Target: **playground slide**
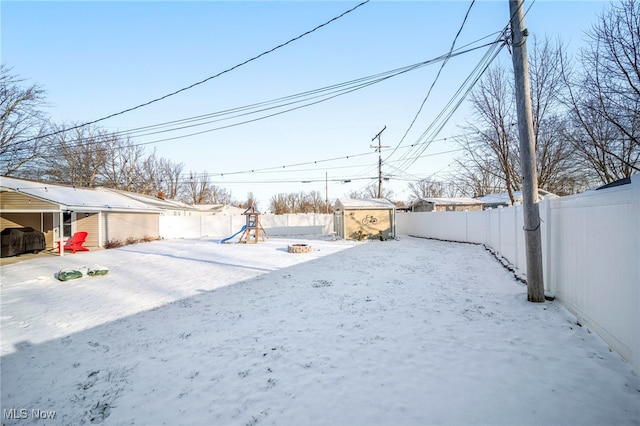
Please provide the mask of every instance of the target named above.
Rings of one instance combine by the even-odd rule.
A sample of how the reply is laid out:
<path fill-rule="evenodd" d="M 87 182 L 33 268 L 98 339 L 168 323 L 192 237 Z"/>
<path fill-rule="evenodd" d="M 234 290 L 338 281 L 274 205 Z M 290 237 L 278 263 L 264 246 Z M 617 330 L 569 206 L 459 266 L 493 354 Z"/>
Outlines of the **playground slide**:
<path fill-rule="evenodd" d="M 219 244 L 223 244 L 232 239 L 236 236 L 242 232 L 246 229 L 246 225 L 243 225 L 241 229 L 237 232 L 229 237 L 226 238 L 221 240 Z"/>

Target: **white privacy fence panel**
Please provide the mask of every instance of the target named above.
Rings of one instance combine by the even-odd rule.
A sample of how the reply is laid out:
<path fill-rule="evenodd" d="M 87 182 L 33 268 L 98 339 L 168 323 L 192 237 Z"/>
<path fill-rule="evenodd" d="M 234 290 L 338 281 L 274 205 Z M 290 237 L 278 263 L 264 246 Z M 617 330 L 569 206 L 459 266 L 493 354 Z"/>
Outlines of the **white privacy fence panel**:
<path fill-rule="evenodd" d="M 405 235 L 454 241 L 470 241 L 478 238 L 476 231 L 469 228 L 469 213 L 482 213 L 480 212 L 446 212 L 446 214 L 434 214 L 434 212 L 419 212 L 415 213 L 411 213 L 407 216 L 396 216 L 398 220 L 398 229 L 406 230 Z"/>
<path fill-rule="evenodd" d="M 561 303 L 574 313 L 580 322 L 599 334 L 611 347 L 632 363 L 636 372 L 640 372 L 640 174 L 632 178 L 631 184 L 565 197 L 546 199 L 539 204 L 541 225 L 543 265 L 545 288 L 554 292 Z M 475 212 L 429 212 L 396 214 L 396 234 L 455 241 L 485 244 L 525 274 L 526 262 L 522 206 Z M 160 237 L 165 238 L 197 238 L 202 237 L 225 238 L 239 231 L 246 222 L 246 216 L 226 216 L 160 217 Z M 333 232 L 333 215 L 321 214 L 297 214 L 293 215 L 260 215 L 261 224 L 270 236 L 328 234 Z"/>
<path fill-rule="evenodd" d="M 546 199 L 539 204 L 541 223 L 542 249 L 545 288 L 554 292 L 559 300 L 584 324 L 594 330 L 615 350 L 632 363 L 636 372 L 640 372 L 640 175 L 635 175 L 630 184 L 566 197 Z M 405 229 L 407 235 L 455 241 L 485 244 L 521 271 L 526 274 L 526 260 L 522 205 L 479 212 L 433 212 L 399 215 L 398 229 Z"/>
<path fill-rule="evenodd" d="M 182 238 L 198 238 L 202 237 L 223 238 L 233 235 L 241 229 L 246 223 L 246 215 L 205 215 L 201 216 L 160 216 L 160 236 L 165 239 Z M 288 215 L 260 215 L 260 223 L 267 233 L 274 236 L 283 235 L 330 234 L 333 230 L 333 215 L 327 214 L 292 214 Z"/>
<path fill-rule="evenodd" d="M 268 235 L 278 236 L 311 235 L 328 234 L 333 232 L 333 214 L 287 214 L 285 215 L 268 215 L 260 217 L 261 223 Z"/>
<path fill-rule="evenodd" d="M 486 222 L 486 218 L 483 212 L 479 212 L 467 212 L 467 232 L 468 242 L 477 243 L 481 243 L 486 240 L 487 233 Z"/>
<path fill-rule="evenodd" d="M 409 235 L 409 217 L 413 214 L 403 211 L 401 212 L 397 211 L 396 214 L 396 222 L 395 220 L 396 228 L 396 235 Z"/>
<path fill-rule="evenodd" d="M 562 302 L 583 322 L 600 335 L 627 360 L 633 361 L 636 371 L 640 371 L 640 182 L 638 175 L 630 184 L 604 190 L 594 191 L 578 196 L 558 198 L 549 204 L 547 215 L 551 225 L 548 235 L 547 278 L 550 287 Z"/>

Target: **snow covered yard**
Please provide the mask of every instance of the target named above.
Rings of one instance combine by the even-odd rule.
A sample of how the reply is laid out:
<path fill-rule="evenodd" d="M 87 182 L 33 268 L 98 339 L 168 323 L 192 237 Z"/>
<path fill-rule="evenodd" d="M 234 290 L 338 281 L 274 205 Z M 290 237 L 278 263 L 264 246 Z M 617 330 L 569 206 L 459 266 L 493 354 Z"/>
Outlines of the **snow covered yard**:
<path fill-rule="evenodd" d="M 272 238 L 257 245 L 221 245 L 211 239 L 161 241 L 67 256 L 36 259 L 1 267 L 1 370 L 3 425 L 19 424 L 244 425 L 459 425 L 496 424 L 640 425 L 640 385 L 631 367 L 557 303 L 528 304 L 524 287 L 480 246 L 403 237 L 395 241 L 361 242 Z M 62 268 L 96 265 L 108 266 L 108 275 L 60 282 L 54 276 Z M 288 244 L 311 243 L 312 253 L 288 254 Z"/>

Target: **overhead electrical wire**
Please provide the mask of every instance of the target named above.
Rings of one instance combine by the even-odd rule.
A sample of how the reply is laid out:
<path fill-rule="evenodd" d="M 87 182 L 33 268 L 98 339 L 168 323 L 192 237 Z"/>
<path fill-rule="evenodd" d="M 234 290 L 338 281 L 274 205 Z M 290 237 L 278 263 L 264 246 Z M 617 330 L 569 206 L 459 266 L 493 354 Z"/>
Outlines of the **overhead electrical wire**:
<path fill-rule="evenodd" d="M 387 158 L 393 156 L 397 149 L 402 143 L 411 129 L 412 129 L 416 121 L 423 109 L 432 92 L 433 89 L 439 78 L 442 71 L 448 62 L 449 58 L 448 56 L 441 64 L 440 68 L 429 89 L 419 108 L 410 124 L 402 137 L 394 149 Z M 467 11 L 465 15 L 462 23 L 453 41 L 449 50 L 450 55 L 454 50 L 456 42 L 462 31 L 466 22 L 472 7 L 475 3 L 475 0 L 472 0 Z"/>
<path fill-rule="evenodd" d="M 208 179 L 212 179 L 210 183 L 231 184 L 240 184 L 251 183 L 258 184 L 267 182 L 268 183 L 289 183 L 302 182 L 306 183 L 330 181 L 347 181 L 367 180 L 372 181 L 378 179 L 377 173 L 372 173 L 369 175 L 350 175 L 337 178 L 333 177 L 329 179 L 325 178 L 307 178 L 309 177 L 297 178 L 267 180 L 263 179 L 257 180 L 226 180 L 220 178 L 216 179 L 211 175 L 207 174 L 206 176 L 198 175 L 200 177 Z M 423 154 L 422 158 L 452 153 L 461 151 L 462 147 L 455 149 L 433 153 Z M 407 175 L 415 177 L 415 179 L 402 179 L 394 178 L 394 180 L 419 180 L 422 178 L 405 173 Z M 363 165 L 356 165 L 352 166 L 336 167 L 339 168 L 347 168 L 360 167 Z M 189 179 L 184 179 L 180 182 L 189 182 Z M 300 170 L 290 171 L 288 172 L 300 172 Z M 200 180 L 196 180 L 196 182 L 200 182 Z"/>
<path fill-rule="evenodd" d="M 425 143 L 415 144 L 421 146 L 417 150 L 418 154 L 410 153 L 405 153 L 404 158 L 406 160 L 400 167 L 406 169 L 415 163 L 416 159 L 429 147 L 429 139 L 436 137 L 462 103 L 468 94 L 485 72 L 504 46 L 504 43 L 497 45 L 493 45 L 485 55 L 481 61 L 458 89 L 455 94 L 431 124 L 419 137 L 418 141 L 426 141 Z"/>
<path fill-rule="evenodd" d="M 431 131 L 431 137 L 435 138 L 439 133 L 467 96 L 502 49 L 503 47 L 507 45 L 506 36 L 508 29 L 508 25 L 500 34 L 496 41 L 485 54 L 480 62 L 474 69 L 449 101 L 445 107 L 431 124 L 422 134 L 412 146 L 419 149 L 409 151 L 402 156 L 400 161 L 405 160 L 399 167 L 392 166 L 394 169 L 402 171 L 402 173 L 407 174 L 406 169 L 410 168 L 418 159 L 430 156 L 423 154 L 426 150 L 435 139 L 428 139 L 427 134 Z M 387 165 L 398 160 L 389 161 L 390 155 L 384 160 Z M 445 167 L 432 175 L 434 175 L 451 166 L 449 164 Z M 400 147 L 399 143 L 394 150 L 394 153 Z M 460 151 L 464 149 L 460 148 L 452 151 Z M 442 119 L 440 123 L 437 122 Z"/>
<path fill-rule="evenodd" d="M 352 8 L 329 20 L 291 39 L 242 62 L 195 83 L 149 101 L 103 117 L 88 122 L 55 132 L 25 140 L 25 143 L 64 132 L 88 126 L 144 107 L 163 100 L 198 86 L 232 71 L 258 59 L 290 44 L 322 28 L 352 12 L 370 1 L 371 0 L 365 0 Z"/>
<path fill-rule="evenodd" d="M 431 124 L 421 135 L 417 141 L 424 141 L 429 133 L 435 138 L 482 76 L 499 53 L 509 42 L 509 33 L 511 18 L 509 20 L 491 47 L 485 54 L 481 61 L 469 75 L 465 81 L 459 88 L 454 96 Z M 415 162 L 428 147 L 430 143 L 418 143 L 420 146 L 418 155 L 409 152 L 405 153 L 406 162 L 400 166 L 405 169 L 416 163 Z M 409 131 L 413 126 L 425 103 L 429 96 L 434 85 L 440 74 L 439 72 L 417 113 L 404 135 L 394 150 L 384 161 L 387 161 L 393 155 L 404 140 Z M 466 15 L 453 43 L 452 49 L 466 21 L 470 10 L 476 0 L 472 0 Z M 528 14 L 536 0 L 533 1 L 524 13 Z M 454 103 L 455 96 L 459 99 Z M 441 71 L 442 69 L 446 63 L 442 63 Z M 441 120 L 439 124 L 437 120 Z"/>
<path fill-rule="evenodd" d="M 475 83 L 504 46 L 504 30 L 497 39 L 492 42 L 462 51 L 458 49 L 454 55 L 455 39 L 448 54 L 426 61 L 371 76 L 358 79 L 284 97 L 232 109 L 151 125 L 115 133 L 123 135 L 130 135 L 145 136 L 179 130 L 258 113 L 300 103 L 307 102 L 306 104 L 249 120 L 190 134 L 137 144 L 133 145 L 143 145 L 179 139 L 199 134 L 248 123 L 281 114 L 328 100 L 377 83 L 387 79 L 439 61 L 443 61 L 438 77 L 449 58 L 489 46 L 490 50 L 485 55 L 482 62 L 474 70 L 464 83 L 473 82 L 464 92 L 464 96 L 458 98 L 454 108 L 447 115 L 446 120 L 441 124 L 433 137 L 439 132 L 464 99 Z M 434 139 L 423 142 L 429 130 L 433 124 L 422 134 L 418 141 L 406 148 L 414 148 L 420 145 L 425 145 L 415 153 L 407 153 L 399 160 L 389 161 L 390 156 L 384 161 L 391 162 L 405 161 L 399 167 L 406 168 L 413 164 L 418 159 L 429 155 L 422 155 L 429 145 Z M 370 153 L 341 157 L 281 167 L 290 167 L 327 161 L 333 161 L 356 156 L 372 154 Z M 79 128 L 97 122 L 95 121 L 49 134 L 52 135 Z M 447 109 L 454 105 L 455 95 L 438 116 L 436 120 L 442 117 Z M 254 173 L 260 170 L 252 170 L 239 172 L 221 173 L 220 176 L 245 173 Z M 419 110 L 405 135 L 409 132 L 420 112 Z M 422 108 L 433 88 L 434 81 L 420 109 Z M 371 177 L 362 178 L 358 177 L 350 177 L 349 180 L 372 179 Z M 464 85 L 457 90 L 456 95 L 462 93 Z M 404 139 L 404 137 L 394 150 L 394 154 Z M 189 87 L 190 88 L 207 80 L 205 80 Z M 311 103 L 310 101 L 318 98 L 322 98 Z M 198 123 L 203 120 L 211 120 L 203 123 Z M 294 179 L 287 182 L 294 182 L 300 179 Z M 109 118 L 120 113 L 117 113 L 103 119 Z M 478 41 L 462 46 L 466 47 Z M 366 1 L 357 6 L 358 7 L 367 2 Z M 180 125 L 180 127 L 169 127 L 173 126 Z M 476 78 L 470 78 L 475 74 Z M 395 170 L 399 168 L 392 166 Z M 466 21 L 469 11 L 467 11 Z M 456 38 L 460 33 L 462 26 Z M 199 124 L 190 124 L 194 122 Z M 259 169 L 263 171 L 268 169 Z"/>
<path fill-rule="evenodd" d="M 449 51 L 449 56 L 443 61 L 437 74 L 419 108 L 409 126 L 400 140 L 396 145 L 393 150 L 383 161 L 386 163 L 393 156 L 404 141 L 407 135 L 414 125 L 429 97 L 444 67 L 454 51 L 457 40 L 462 31 L 467 20 L 472 7 L 475 3 L 475 0 L 472 0 L 461 25 L 453 41 Z M 464 96 L 461 97 L 455 108 L 451 111 L 435 133 L 434 137 L 438 134 L 462 102 L 466 96 L 467 91 Z M 504 43 L 503 38 L 505 31 L 504 28 L 502 31 L 485 36 L 481 40 L 495 34 L 499 35 L 497 39 L 487 45 L 492 47 L 493 49 L 497 44 Z M 436 120 L 441 117 L 446 108 L 450 106 L 456 95 L 455 94 L 443 111 L 441 111 Z M 411 158 L 420 158 L 420 155 L 416 156 L 412 156 Z M 460 87 L 456 93 L 458 95 Z M 421 137 L 424 137 L 424 132 Z M 427 148 L 426 146 L 422 152 Z M 409 154 L 405 154 L 407 157 Z"/>
<path fill-rule="evenodd" d="M 504 30 L 488 50 L 480 61 L 458 88 L 445 106 L 431 123 L 416 140 L 421 142 L 427 139 L 436 137 L 462 103 L 489 66 L 497 56 L 504 45 Z M 412 152 L 406 152 L 401 158 L 407 160 L 401 166 L 401 168 L 408 168 L 415 162 L 415 158 L 419 158 L 420 154 L 428 148 L 428 143 L 413 144 L 419 146 L 417 156 Z M 388 156 L 385 162 L 390 158 Z"/>
<path fill-rule="evenodd" d="M 201 134 L 241 125 L 268 118 L 320 103 L 384 81 L 391 78 L 423 67 L 493 45 L 495 41 L 476 46 L 472 46 L 487 37 L 483 37 L 452 52 L 427 60 L 406 66 L 368 76 L 266 101 L 196 116 L 105 134 L 109 137 L 117 136 L 140 137 L 180 130 L 235 118 L 269 111 L 277 109 L 281 110 L 255 118 L 212 128 L 201 131 L 144 142 L 135 143 L 131 146 L 140 146 L 182 139 Z M 76 146 L 103 143 L 99 137 L 95 142 L 87 142 L 82 139 L 70 139 L 66 141 L 69 148 Z M 177 125 L 180 127 L 158 130 L 171 125 Z M 304 104 L 284 109 L 282 108 L 304 102 Z M 184 125 L 202 120 L 210 120 L 201 123 Z M 44 143 L 53 146 L 57 145 L 55 141 Z M 136 134 L 143 131 L 148 131 L 148 133 Z M 208 119 L 216 117 L 213 121 Z M 20 150 L 19 146 L 16 150 Z"/>
<path fill-rule="evenodd" d="M 220 173 L 196 173 L 198 180 L 195 182 L 202 182 L 198 179 L 213 179 L 212 183 L 259 183 L 262 181 L 248 180 L 238 181 L 225 179 L 226 177 L 247 174 L 254 175 L 272 173 L 295 173 L 311 171 L 315 169 L 295 169 L 295 167 L 314 165 L 336 161 L 374 155 L 374 152 L 369 151 L 364 153 L 352 154 L 344 156 L 293 164 L 268 167 L 259 169 L 236 171 Z M 333 178 L 333 180 L 341 181 L 346 179 L 351 180 L 377 179 L 377 176 L 373 177 L 364 177 L 351 175 L 341 178 Z M 421 157 L 431 157 L 461 151 L 462 148 L 455 149 L 426 154 Z M 323 167 L 321 171 L 336 169 L 346 169 L 367 166 L 362 164 L 355 165 L 339 166 L 329 168 Z M 306 177 L 297 177 L 282 180 L 280 181 L 289 183 L 310 180 Z M 194 180 L 185 177 L 179 180 L 180 183 L 191 182 Z M 65 182 L 58 182 L 50 181 L 51 184 L 65 184 Z M 324 181 L 326 178 L 323 178 L 310 181 Z M 441 141 L 445 141 L 449 138 L 442 138 Z M 465 135 L 461 133 L 460 137 Z"/>
<path fill-rule="evenodd" d="M 508 24 L 499 34 L 498 38 L 492 43 L 486 44 L 492 48 L 483 56 L 480 62 L 469 75 L 465 81 L 458 89 L 445 108 L 438 115 L 434 122 L 444 116 L 445 118 L 436 128 L 433 137 L 437 136 L 444 126 L 466 97 L 507 43 L 507 35 L 509 27 Z M 461 151 L 464 149 L 461 148 L 430 154 L 424 154 L 424 151 L 437 139 L 432 139 L 424 141 L 426 135 L 431 127 L 424 131 L 416 143 L 412 144 L 408 148 L 422 146 L 419 150 L 419 155 L 406 154 L 399 160 L 389 160 L 389 157 L 399 149 L 401 142 L 395 147 L 391 155 L 388 156 L 384 163 L 403 174 L 410 177 L 403 179 L 394 176 L 394 180 L 402 180 L 411 181 L 420 180 L 419 177 L 406 172 L 405 170 L 421 158 Z M 370 177 L 351 177 L 348 181 L 357 180 L 373 180 L 378 179 L 378 176 Z M 433 83 L 427 95 L 411 125 L 407 133 L 413 125 L 431 91 Z M 449 164 L 436 172 L 432 173 L 429 177 L 435 176 L 451 166 Z M 405 161 L 405 162 L 398 167 L 388 164 L 400 161 Z M 465 17 L 465 22 L 469 12 L 475 0 L 473 0 Z M 309 182 L 320 181 L 324 181 L 323 179 L 309 180 Z M 527 10 L 526 13 L 531 9 L 532 3 Z M 331 181 L 341 181 L 341 179 L 334 179 Z M 441 72 L 446 60 L 440 70 Z M 456 38 L 462 29 L 461 27 Z M 409 164 L 405 160 L 410 160 Z"/>
<path fill-rule="evenodd" d="M 374 155 L 374 152 L 369 151 L 369 152 L 353 154 L 348 155 L 312 161 L 276 166 L 267 167 L 256 169 L 252 169 L 228 172 L 210 173 L 205 174 L 208 177 L 214 177 L 219 176 L 219 177 L 243 174 L 255 174 L 267 172 L 282 171 L 286 170 L 293 172 L 298 172 L 302 170 L 291 170 L 297 167 L 322 164 L 323 163 L 331 162 L 355 158 Z M 425 156 L 434 156 L 461 150 L 461 149 L 451 150 L 432 154 L 428 154 Z M 443 138 L 440 140 L 444 141 L 449 138 Z M 344 166 L 344 168 L 353 167 L 355 166 Z M 461 137 L 466 135 L 457 135 Z M 414 146 L 406 147 L 408 149 Z M 354 167 L 361 167 L 359 165 Z"/>

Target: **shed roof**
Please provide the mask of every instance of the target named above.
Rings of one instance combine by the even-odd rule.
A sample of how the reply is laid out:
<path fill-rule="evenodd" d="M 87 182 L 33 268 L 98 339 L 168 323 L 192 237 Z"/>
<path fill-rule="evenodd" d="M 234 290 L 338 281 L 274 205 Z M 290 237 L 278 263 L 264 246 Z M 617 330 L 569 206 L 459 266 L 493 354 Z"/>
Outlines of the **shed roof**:
<path fill-rule="evenodd" d="M 336 199 L 336 205 L 338 204 L 342 205 L 346 209 L 395 209 L 395 205 L 387 200 L 383 199 L 359 199 L 341 198 Z"/>
<path fill-rule="evenodd" d="M 13 191 L 24 194 L 59 205 L 61 209 L 87 211 L 129 211 L 159 213 L 160 209 L 134 199 L 103 188 L 76 188 L 71 186 L 57 185 L 1 176 L 0 181 L 0 191 Z"/>

